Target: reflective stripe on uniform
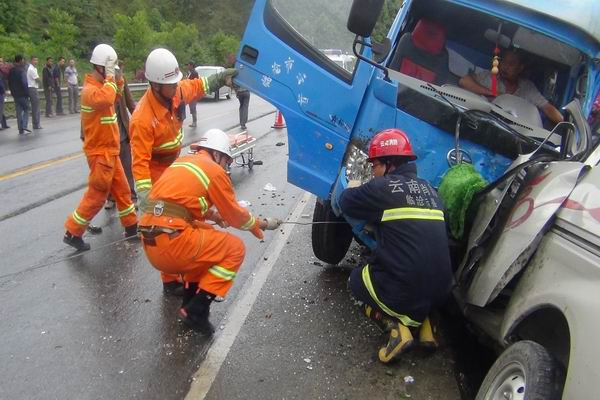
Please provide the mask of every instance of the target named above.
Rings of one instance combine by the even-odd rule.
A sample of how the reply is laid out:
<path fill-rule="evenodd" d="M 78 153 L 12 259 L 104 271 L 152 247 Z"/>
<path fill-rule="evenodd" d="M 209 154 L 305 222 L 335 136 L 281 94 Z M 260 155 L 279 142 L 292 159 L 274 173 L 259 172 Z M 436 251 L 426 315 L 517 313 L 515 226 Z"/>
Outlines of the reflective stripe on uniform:
<path fill-rule="evenodd" d="M 252 214 L 250 214 L 250 218 L 249 219 L 246 223 L 242 225 L 240 229 L 243 230 L 248 230 L 253 227 L 256 221 L 255 216 L 254 218 Z"/>
<path fill-rule="evenodd" d="M 108 116 L 102 117 L 100 119 L 100 123 L 103 124 L 116 124 L 117 122 L 117 116 L 115 112 L 112 116 Z"/>
<path fill-rule="evenodd" d="M 119 217 L 123 217 L 133 212 L 135 212 L 135 208 L 134 204 L 132 204 L 126 208 L 118 212 Z"/>
<path fill-rule="evenodd" d="M 181 128 L 178 133 L 177 137 L 172 141 L 164 143 L 159 146 L 155 147 L 153 147 L 153 150 L 163 150 L 176 149 L 180 147 L 183 140 L 184 136 L 183 128 Z"/>
<path fill-rule="evenodd" d="M 208 270 L 210 273 L 218 277 L 228 281 L 233 280 L 236 275 L 236 273 L 225 268 L 217 265 L 215 265 Z"/>
<path fill-rule="evenodd" d="M 208 210 L 208 203 L 207 203 L 205 198 L 200 196 L 199 201 L 201 208 L 201 214 L 204 215 Z"/>
<path fill-rule="evenodd" d="M 435 220 L 444 221 L 444 215 L 442 210 L 418 208 L 403 207 L 399 208 L 385 210 L 381 218 L 381 222 L 385 222 L 389 221 L 407 219 Z"/>
<path fill-rule="evenodd" d="M 378 306 L 385 312 L 389 315 L 398 319 L 404 325 L 408 327 L 418 327 L 422 324 L 413 320 L 409 317 L 405 315 L 396 313 L 390 309 L 378 299 L 371 281 L 369 271 L 369 265 L 366 265 L 362 270 L 362 278 L 365 285 L 369 293 Z"/>
<path fill-rule="evenodd" d="M 114 89 L 115 93 L 118 93 L 118 87 L 116 83 L 108 81 L 105 81 L 104 83 L 105 87 L 107 85 Z"/>
<path fill-rule="evenodd" d="M 75 222 L 80 225 L 88 225 L 89 223 L 89 221 L 83 218 L 78 214 L 76 210 L 72 212 L 72 217 Z"/>
<path fill-rule="evenodd" d="M 207 191 L 210 181 L 208 177 L 201 168 L 194 164 L 189 162 L 175 162 L 170 166 L 175 168 L 180 167 L 184 168 L 188 170 L 198 177 L 198 178 Z"/>
<path fill-rule="evenodd" d="M 151 189 L 152 185 L 151 179 L 143 179 L 135 181 L 135 183 L 136 191 L 141 190 L 147 190 Z"/>
<path fill-rule="evenodd" d="M 83 105 L 81 105 L 80 108 L 81 112 L 86 113 L 90 113 L 94 111 L 92 107 L 87 106 Z"/>
<path fill-rule="evenodd" d="M 200 78 L 202 82 L 203 87 L 205 94 L 208 93 L 209 88 L 208 85 L 208 80 L 204 77 L 200 77 Z"/>

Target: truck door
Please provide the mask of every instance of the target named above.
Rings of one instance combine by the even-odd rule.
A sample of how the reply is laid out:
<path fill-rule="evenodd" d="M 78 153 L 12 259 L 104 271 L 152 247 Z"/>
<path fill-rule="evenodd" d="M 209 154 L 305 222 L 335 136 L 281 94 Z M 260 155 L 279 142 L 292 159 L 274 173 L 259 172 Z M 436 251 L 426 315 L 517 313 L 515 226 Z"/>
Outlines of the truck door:
<path fill-rule="evenodd" d="M 346 23 L 353 0 L 339 0 L 328 2 L 317 0 L 298 1 L 294 0 L 256 0 L 240 47 L 236 67 L 241 71 L 235 79 L 235 83 L 250 90 L 270 102 L 282 112 L 287 125 L 289 153 L 288 170 L 288 181 L 323 198 L 327 198 L 338 174 L 364 94 L 373 72 L 373 67 L 364 62 L 354 63 L 347 69 L 337 64 L 326 55 L 333 50 L 342 54 L 352 55 L 353 34 L 347 30 Z"/>

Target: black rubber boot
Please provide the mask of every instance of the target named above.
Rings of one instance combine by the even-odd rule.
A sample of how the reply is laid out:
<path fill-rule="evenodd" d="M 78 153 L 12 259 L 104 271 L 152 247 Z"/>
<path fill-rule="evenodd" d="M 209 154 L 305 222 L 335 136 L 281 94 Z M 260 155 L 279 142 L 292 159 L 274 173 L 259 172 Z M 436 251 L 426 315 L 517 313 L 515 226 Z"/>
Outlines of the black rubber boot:
<path fill-rule="evenodd" d="M 138 238 L 138 227 L 137 223 L 134 224 L 129 226 L 125 228 L 124 236 L 128 238 L 134 239 Z"/>
<path fill-rule="evenodd" d="M 173 281 L 169 282 L 163 282 L 163 294 L 166 296 L 170 296 L 181 297 L 185 295 L 185 293 L 183 283 L 176 281 Z"/>
<path fill-rule="evenodd" d="M 182 304 L 181 308 L 184 308 L 190 301 L 193 297 L 195 297 L 198 291 L 198 283 L 196 282 L 187 282 L 183 284 L 183 295 Z"/>
<path fill-rule="evenodd" d="M 69 232 L 67 231 L 64 236 L 63 238 L 63 242 L 75 248 L 76 250 L 81 251 L 85 251 L 90 250 L 90 245 L 87 243 L 83 241 L 82 237 L 73 235 Z"/>
<path fill-rule="evenodd" d="M 215 297 L 214 295 L 203 290 L 200 290 L 187 304 L 185 307 L 180 308 L 179 312 L 179 316 L 183 323 L 184 323 L 193 330 L 209 336 L 214 333 L 214 326 L 209 322 L 210 305 Z"/>

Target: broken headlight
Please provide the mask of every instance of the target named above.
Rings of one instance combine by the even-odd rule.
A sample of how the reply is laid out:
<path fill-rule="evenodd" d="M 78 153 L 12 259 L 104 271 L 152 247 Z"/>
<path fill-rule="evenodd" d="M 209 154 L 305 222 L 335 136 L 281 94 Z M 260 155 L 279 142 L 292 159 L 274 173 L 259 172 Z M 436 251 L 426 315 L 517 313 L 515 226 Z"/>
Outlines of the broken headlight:
<path fill-rule="evenodd" d="M 348 151 L 345 164 L 347 180 L 357 180 L 363 183 L 365 183 L 373 178 L 371 164 L 368 160 L 367 154 L 356 146 L 351 144 Z"/>

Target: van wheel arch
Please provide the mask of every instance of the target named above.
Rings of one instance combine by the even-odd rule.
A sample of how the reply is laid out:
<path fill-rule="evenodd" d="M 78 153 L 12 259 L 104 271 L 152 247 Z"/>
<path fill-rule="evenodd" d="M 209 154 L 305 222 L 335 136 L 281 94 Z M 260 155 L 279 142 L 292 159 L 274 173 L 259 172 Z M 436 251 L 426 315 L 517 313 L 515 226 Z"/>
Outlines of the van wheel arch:
<path fill-rule="evenodd" d="M 523 340 L 531 340 L 541 345 L 549 351 L 560 363 L 566 371 L 569 364 L 570 350 L 571 346 L 570 341 L 570 332 L 568 322 L 563 313 L 558 309 L 552 306 L 547 306 L 533 310 L 513 324 L 506 337 L 506 343 L 512 343 Z"/>

